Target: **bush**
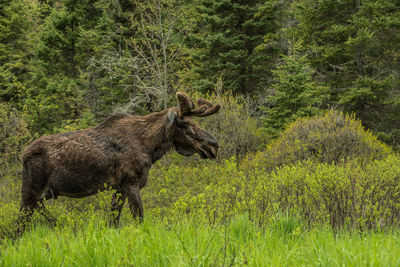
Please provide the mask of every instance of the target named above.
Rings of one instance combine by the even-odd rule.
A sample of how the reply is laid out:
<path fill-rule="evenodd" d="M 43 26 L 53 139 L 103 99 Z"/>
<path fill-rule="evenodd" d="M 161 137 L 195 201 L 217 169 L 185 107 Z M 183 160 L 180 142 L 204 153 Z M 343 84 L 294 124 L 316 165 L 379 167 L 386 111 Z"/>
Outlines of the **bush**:
<path fill-rule="evenodd" d="M 207 162 L 201 165 L 186 167 L 172 166 L 168 169 L 160 165 L 151 171 L 149 185 L 144 191 L 145 205 L 161 216 L 172 213 L 192 213 L 209 218 L 210 222 L 224 221 L 229 217 L 244 213 L 248 214 L 249 218 L 263 225 L 269 222 L 279 212 L 292 211 L 299 214 L 311 225 L 319 223 L 329 223 L 336 228 L 345 226 L 363 228 L 372 228 L 378 225 L 388 225 L 397 224 L 400 218 L 400 189 L 397 185 L 400 181 L 400 158 L 394 155 L 388 147 L 380 142 L 369 132 L 364 130 L 360 122 L 349 116 L 336 111 L 329 111 L 323 116 L 301 119 L 291 124 L 281 137 L 269 145 L 266 150 L 244 160 L 237 166 L 235 158 L 218 163 Z"/>
<path fill-rule="evenodd" d="M 287 129 L 283 132 L 281 136 L 269 145 L 266 150 L 257 155 L 257 164 L 262 165 L 268 170 L 274 169 L 275 167 L 309 159 L 317 162 L 330 163 L 339 163 L 348 160 L 357 158 L 362 162 L 368 162 L 375 159 L 381 159 L 393 153 L 390 148 L 381 142 L 371 133 L 363 128 L 361 122 L 353 117 L 331 109 L 326 115 L 300 119 L 288 125 Z"/>
<path fill-rule="evenodd" d="M 338 165 L 308 161 L 280 167 L 270 173 L 265 172 L 262 168 L 253 168 L 245 159 L 238 170 L 235 161 L 228 160 L 218 165 L 214 164 L 192 168 L 179 167 L 172 170 L 161 168 L 153 171 L 150 178 L 149 187 L 143 191 L 144 203 L 147 209 L 163 217 L 168 216 L 190 214 L 208 218 L 210 223 L 223 222 L 239 214 L 246 214 L 252 220 L 261 225 L 265 225 L 272 222 L 276 214 L 289 211 L 299 215 L 310 226 L 327 223 L 336 229 L 344 227 L 363 229 L 369 229 L 379 227 L 397 226 L 400 221 L 400 156 L 390 156 L 385 159 L 374 161 L 362 166 L 353 161 Z"/>
<path fill-rule="evenodd" d="M 20 112 L 5 103 L 0 103 L 0 152 L 2 156 L 0 159 L 0 176 L 5 175 L 8 170 L 15 164 L 19 163 L 19 153 L 27 143 L 30 140 L 31 136 L 26 124 Z"/>
<path fill-rule="evenodd" d="M 312 225 L 318 223 L 330 223 L 334 228 L 349 227 L 361 229 L 398 225 L 400 221 L 400 157 L 391 156 L 383 160 L 372 162 L 363 167 L 352 161 L 341 166 L 329 165 L 324 163 L 316 164 L 310 161 L 290 166 L 284 166 L 257 182 L 255 188 L 258 198 L 257 203 L 259 215 L 263 215 L 261 211 L 271 216 L 280 210 L 294 210 L 300 213 L 307 222 Z"/>
<path fill-rule="evenodd" d="M 168 219 L 188 214 L 205 218 L 211 223 L 226 222 L 227 219 L 244 214 L 251 220 L 261 225 L 265 225 L 274 221 L 276 214 L 282 213 L 298 214 L 301 220 L 309 225 L 328 223 L 334 228 L 349 227 L 361 229 L 397 225 L 400 221 L 400 157 L 391 153 L 387 147 L 376 140 L 374 136 L 364 130 L 358 121 L 337 112 L 329 112 L 325 116 L 301 120 L 292 124 L 279 140 L 275 142 L 265 151 L 252 158 L 243 159 L 240 164 L 233 158 L 219 161 L 205 161 L 201 164 L 164 166 L 160 161 L 150 170 L 148 186 L 142 191 L 145 213 Z M 45 206 L 58 218 L 60 224 L 72 223 L 77 227 L 86 223 L 84 219 L 75 220 L 71 219 L 71 214 L 77 218 L 81 218 L 80 214 L 90 213 L 106 219 L 109 213 L 110 190 L 89 198 L 79 200 L 62 198 L 48 201 Z M 0 236 L 5 234 L 4 229 L 16 219 L 21 181 L 10 174 L 0 181 L 0 215 Z M 295 233 L 300 225 L 295 221 L 282 221 L 281 227 L 287 228 L 287 233 Z M 122 218 L 122 223 L 131 223 L 132 219 L 126 204 Z M 268 152 L 277 162 L 267 160 Z M 311 153 L 309 149 L 314 149 L 319 153 Z M 321 146 L 318 142 L 322 142 L 326 147 Z M 274 169 L 266 172 L 266 168 Z"/>

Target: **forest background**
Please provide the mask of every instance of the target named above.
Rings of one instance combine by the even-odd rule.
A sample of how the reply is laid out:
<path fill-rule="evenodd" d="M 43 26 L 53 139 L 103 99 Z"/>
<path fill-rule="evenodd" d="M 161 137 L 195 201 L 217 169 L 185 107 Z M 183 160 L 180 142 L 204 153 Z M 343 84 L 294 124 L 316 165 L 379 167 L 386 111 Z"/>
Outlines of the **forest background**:
<path fill-rule="evenodd" d="M 275 137 L 285 125 L 299 117 L 315 115 L 326 109 L 333 109 L 355 114 L 367 129 L 372 130 L 380 139 L 398 150 L 400 138 L 400 4 L 394 0 L 317 0 L 298 0 L 294 1 L 266 0 L 235 1 L 183 0 L 2 0 L 0 6 L 0 116 L 2 140 L 8 139 L 8 147 L 13 143 L 19 148 L 27 135 L 32 137 L 89 126 L 99 122 L 116 110 L 139 114 L 144 114 L 175 105 L 175 92 L 181 90 L 191 93 L 210 94 L 214 93 L 235 95 L 236 101 L 249 103 L 248 112 L 268 136 Z M 1 151 L 6 152 L 6 145 L 2 143 Z"/>

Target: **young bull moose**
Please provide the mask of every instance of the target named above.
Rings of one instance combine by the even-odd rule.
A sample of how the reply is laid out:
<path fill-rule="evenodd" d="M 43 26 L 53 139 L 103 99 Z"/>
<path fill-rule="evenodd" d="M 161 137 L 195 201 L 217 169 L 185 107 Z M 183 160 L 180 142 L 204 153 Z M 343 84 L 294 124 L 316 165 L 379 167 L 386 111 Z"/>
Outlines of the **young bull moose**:
<path fill-rule="evenodd" d="M 124 114 L 116 114 L 111 116 L 98 126 L 93 128 L 41 137 L 28 146 L 23 153 L 22 189 L 21 214 L 22 212 L 21 224 L 22 230 L 36 209 L 50 221 L 54 220 L 43 206 L 43 200 L 62 196 L 81 198 L 95 194 L 100 190 L 105 189 L 105 185 L 116 190 L 111 203 L 112 217 L 112 223 L 117 225 L 124 202 L 128 198 L 129 208 L 134 218 L 143 219 L 143 210 L 140 189 L 147 184 L 149 170 L 152 164 L 173 148 L 182 155 L 187 156 L 197 153 L 203 158 L 216 158 L 218 150 L 218 144 L 213 136 L 201 128 L 192 120 L 191 116 L 205 117 L 218 112 L 220 105 L 214 105 L 206 100 L 200 98 L 197 102 L 197 109 L 192 101 L 186 94 L 177 92 L 178 106 L 144 116 L 135 116 Z"/>

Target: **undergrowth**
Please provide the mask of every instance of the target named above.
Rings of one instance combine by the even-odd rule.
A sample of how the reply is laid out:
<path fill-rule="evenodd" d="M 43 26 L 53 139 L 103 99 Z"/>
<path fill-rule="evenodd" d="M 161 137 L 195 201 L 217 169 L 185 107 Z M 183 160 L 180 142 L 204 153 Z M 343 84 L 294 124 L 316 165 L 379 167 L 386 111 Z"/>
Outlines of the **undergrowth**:
<path fill-rule="evenodd" d="M 147 206 L 162 217 L 172 213 L 170 212 L 185 214 L 203 214 L 212 224 L 236 215 L 246 213 L 250 219 L 262 225 L 278 212 L 285 210 L 297 211 L 310 226 L 326 223 L 337 229 L 342 227 L 361 230 L 397 225 L 400 221 L 400 156 L 390 156 L 385 159 L 373 161 L 360 166 L 358 161 L 351 161 L 339 165 L 323 163 L 316 163 L 310 160 L 280 167 L 271 172 L 265 172 L 264 168 L 250 161 L 243 161 L 238 168 L 234 159 L 220 164 L 210 164 L 194 167 L 172 167 L 167 169 L 157 168 L 152 171 L 152 179 L 149 187 L 144 190 L 144 200 Z"/>

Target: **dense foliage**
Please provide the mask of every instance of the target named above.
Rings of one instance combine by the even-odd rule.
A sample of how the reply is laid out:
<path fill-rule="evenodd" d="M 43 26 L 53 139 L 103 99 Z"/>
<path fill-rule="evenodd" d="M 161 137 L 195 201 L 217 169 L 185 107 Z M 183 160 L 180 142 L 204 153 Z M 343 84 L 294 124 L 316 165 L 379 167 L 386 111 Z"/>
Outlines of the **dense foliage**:
<path fill-rule="evenodd" d="M 304 48 L 308 50 L 308 54 L 312 65 L 319 74 L 318 79 L 325 81 L 332 88 L 331 101 L 340 105 L 344 110 L 355 112 L 360 119 L 370 128 L 392 134 L 393 142 L 397 138 L 392 133 L 397 127 L 399 86 L 399 63 L 400 33 L 399 29 L 400 21 L 400 5 L 398 1 L 386 0 L 381 1 L 369 0 L 362 1 L 356 0 L 335 1 L 331 0 L 310 0 L 305 1 L 293 1 L 293 16 L 297 22 L 291 31 L 295 36 L 301 40 Z"/>
<path fill-rule="evenodd" d="M 170 166 L 166 169 L 162 168 L 155 168 L 152 173 L 154 181 L 146 190 L 145 197 L 155 213 L 160 213 L 163 217 L 170 213 L 172 207 L 177 212 L 202 214 L 212 222 L 219 222 L 237 214 L 245 213 L 262 226 L 279 211 L 295 211 L 310 225 L 328 223 L 335 228 L 347 227 L 359 229 L 398 225 L 400 218 L 399 202 L 400 189 L 398 185 L 400 181 L 399 157 L 393 154 L 389 148 L 363 129 L 360 122 L 337 112 L 328 112 L 326 115 L 294 122 L 282 135 L 279 139 L 269 145 L 265 150 L 243 160 L 238 167 L 234 159 L 218 164 L 207 164 L 196 167 Z"/>
<path fill-rule="evenodd" d="M 267 85 L 266 81 L 270 75 L 278 54 L 279 48 L 274 39 L 279 30 L 279 17 L 281 13 L 278 2 L 274 0 L 258 1 L 225 1 L 200 0 L 198 4 L 200 17 L 193 32 L 193 39 L 191 44 L 194 48 L 193 57 L 193 70 L 195 74 L 195 87 L 202 91 L 211 91 L 219 76 L 223 78 L 226 89 L 236 93 L 251 94 L 261 90 Z"/>
<path fill-rule="evenodd" d="M 225 92 L 251 97 L 255 103 L 253 115 L 261 119 L 268 133 L 276 135 L 290 122 L 299 117 L 318 114 L 320 110 L 329 107 L 353 113 L 384 141 L 397 148 L 400 125 L 397 121 L 400 77 L 399 39 L 400 5 L 396 0 L 375 1 L 371 0 L 318 1 L 300 0 L 284 2 L 273 0 L 234 1 L 182 0 L 120 1 L 88 0 L 16 1 L 0 1 L 0 66 L 0 99 L 19 111 L 32 135 L 55 132 L 85 116 L 92 116 L 97 123 L 115 109 L 138 113 L 146 113 L 168 106 L 176 91 L 183 89 L 205 93 L 213 92 L 219 79 Z M 265 119 L 260 118 L 264 111 Z"/>

